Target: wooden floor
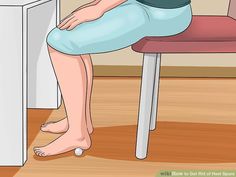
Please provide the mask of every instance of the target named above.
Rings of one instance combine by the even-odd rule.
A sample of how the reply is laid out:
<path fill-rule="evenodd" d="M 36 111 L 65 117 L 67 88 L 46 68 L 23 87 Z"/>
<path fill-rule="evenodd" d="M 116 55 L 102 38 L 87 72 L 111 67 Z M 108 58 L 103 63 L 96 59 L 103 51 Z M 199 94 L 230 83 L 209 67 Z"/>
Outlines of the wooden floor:
<path fill-rule="evenodd" d="M 160 93 L 158 111 L 158 127 L 156 131 L 151 132 L 149 144 L 149 154 L 147 159 L 143 160 L 137 160 L 134 155 L 135 151 L 136 129 L 141 78 L 95 77 L 92 98 L 92 114 L 95 130 L 92 136 L 92 147 L 81 157 L 75 157 L 72 152 L 53 157 L 44 158 L 40 158 L 34 155 L 32 148 L 37 145 L 44 145 L 59 136 L 40 132 L 39 129 L 40 125 L 46 121 L 62 119 L 65 115 L 64 104 L 57 110 L 44 110 L 28 109 L 28 126 L 29 137 L 28 160 L 24 167 L 20 168 L 13 167 L 0 168 L 0 177 L 16 176 L 17 177 L 47 177 L 51 176 L 64 177 L 81 176 L 90 177 L 114 177 L 118 176 L 141 177 L 154 177 L 159 170 L 170 169 L 235 169 L 236 163 L 236 79 L 190 78 L 162 78 L 160 82 Z"/>

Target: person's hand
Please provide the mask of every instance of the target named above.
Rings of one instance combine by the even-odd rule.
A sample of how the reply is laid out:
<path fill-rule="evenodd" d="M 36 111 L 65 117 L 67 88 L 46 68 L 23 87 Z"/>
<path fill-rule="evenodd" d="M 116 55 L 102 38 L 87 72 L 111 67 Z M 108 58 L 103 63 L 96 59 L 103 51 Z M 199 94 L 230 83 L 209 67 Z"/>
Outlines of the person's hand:
<path fill-rule="evenodd" d="M 77 25 L 81 24 L 81 23 L 90 21 L 95 20 L 101 17 L 104 13 L 100 10 L 96 9 L 96 6 L 89 6 L 84 8 L 83 8 L 79 10 L 75 11 L 63 20 L 58 26 L 59 29 L 63 30 L 65 29 L 70 30 L 74 29 Z"/>

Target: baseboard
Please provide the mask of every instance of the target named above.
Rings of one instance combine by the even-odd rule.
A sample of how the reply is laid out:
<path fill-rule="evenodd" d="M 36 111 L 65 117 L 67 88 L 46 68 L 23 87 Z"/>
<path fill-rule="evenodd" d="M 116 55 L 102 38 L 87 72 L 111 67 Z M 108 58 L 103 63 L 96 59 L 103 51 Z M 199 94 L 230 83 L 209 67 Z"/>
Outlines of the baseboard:
<path fill-rule="evenodd" d="M 236 77 L 236 67 L 206 67 L 198 66 L 200 67 L 184 66 L 162 66 L 160 76 L 163 77 L 218 77 L 220 78 L 225 77 L 229 78 Z M 96 65 L 98 66 L 94 66 L 94 76 L 141 76 L 142 71 L 142 67 L 140 66 L 118 66 L 100 65 Z"/>

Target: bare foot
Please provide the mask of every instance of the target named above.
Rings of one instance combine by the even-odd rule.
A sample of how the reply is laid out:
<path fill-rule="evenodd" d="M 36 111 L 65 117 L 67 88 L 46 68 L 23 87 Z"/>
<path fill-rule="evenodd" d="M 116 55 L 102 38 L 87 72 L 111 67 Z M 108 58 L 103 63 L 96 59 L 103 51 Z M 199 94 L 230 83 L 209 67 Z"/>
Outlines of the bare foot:
<path fill-rule="evenodd" d="M 43 124 L 42 125 L 40 129 L 42 129 L 40 130 L 44 132 L 57 133 L 63 133 L 67 132 L 68 128 L 68 122 L 67 118 L 68 117 L 64 118 L 56 122 L 50 122 Z M 87 127 L 89 134 L 92 134 L 93 130 L 93 127 L 90 122 L 89 124 L 88 122 Z"/>
<path fill-rule="evenodd" d="M 75 149 L 78 148 L 80 148 L 84 150 L 89 149 L 91 145 L 91 140 L 89 135 L 87 131 L 84 132 L 86 132 L 85 135 L 81 136 L 78 136 L 78 133 L 72 133 L 68 131 L 67 132 L 58 138 L 47 145 L 42 147 L 35 147 L 34 150 L 35 154 L 39 156 L 44 156 L 42 157 L 48 156 L 61 154 Z"/>
<path fill-rule="evenodd" d="M 45 132 L 56 133 L 63 133 L 67 131 L 68 129 L 68 123 L 67 118 L 64 118 L 56 122 L 50 122 L 43 124 L 42 123 L 41 130 L 41 131 Z"/>

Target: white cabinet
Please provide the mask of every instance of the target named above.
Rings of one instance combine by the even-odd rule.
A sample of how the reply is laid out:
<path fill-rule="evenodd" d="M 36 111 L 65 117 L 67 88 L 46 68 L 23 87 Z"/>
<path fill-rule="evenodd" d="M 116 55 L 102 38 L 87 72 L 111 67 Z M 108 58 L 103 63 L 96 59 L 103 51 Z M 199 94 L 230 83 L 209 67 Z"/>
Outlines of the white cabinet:
<path fill-rule="evenodd" d="M 22 166 L 27 159 L 27 108 L 57 109 L 61 103 L 61 95 L 54 71 L 48 53 L 46 43 L 46 37 L 49 31 L 56 26 L 59 21 L 59 1 L 55 0 L 0 0 L 0 80 L 0 160 L 0 166 Z"/>

